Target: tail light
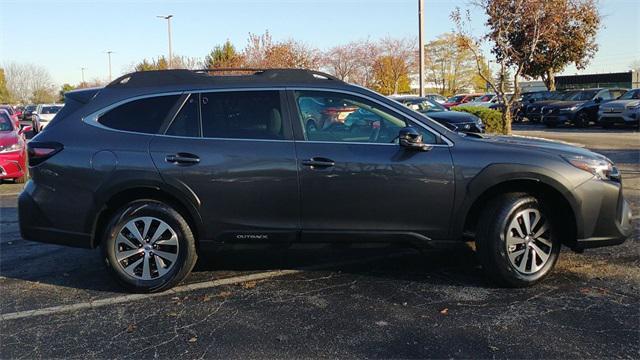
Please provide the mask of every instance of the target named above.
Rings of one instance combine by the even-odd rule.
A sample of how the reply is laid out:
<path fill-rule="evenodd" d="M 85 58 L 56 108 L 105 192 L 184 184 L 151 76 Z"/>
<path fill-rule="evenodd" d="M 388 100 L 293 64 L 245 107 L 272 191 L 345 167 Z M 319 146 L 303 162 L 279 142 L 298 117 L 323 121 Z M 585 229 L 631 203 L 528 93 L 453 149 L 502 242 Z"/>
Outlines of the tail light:
<path fill-rule="evenodd" d="M 55 142 L 36 142 L 32 141 L 27 144 L 29 166 L 35 166 L 45 161 L 53 156 L 59 152 L 63 149 L 63 145 L 59 143 Z"/>

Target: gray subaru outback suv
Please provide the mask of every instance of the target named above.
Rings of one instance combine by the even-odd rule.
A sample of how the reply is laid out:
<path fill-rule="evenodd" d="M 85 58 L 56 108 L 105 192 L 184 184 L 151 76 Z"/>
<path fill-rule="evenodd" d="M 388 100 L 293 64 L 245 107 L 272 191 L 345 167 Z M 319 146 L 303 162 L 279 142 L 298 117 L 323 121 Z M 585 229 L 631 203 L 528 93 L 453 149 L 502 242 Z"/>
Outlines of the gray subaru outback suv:
<path fill-rule="evenodd" d="M 210 245 L 243 243 L 350 242 L 397 242 L 423 247 L 475 240 L 478 257 L 489 278 L 500 285 L 518 287 L 532 285 L 547 276 L 557 261 L 562 244 L 578 252 L 588 248 L 620 244 L 630 235 L 630 210 L 622 195 L 621 176 L 610 160 L 601 155 L 561 143 L 528 138 L 454 133 L 427 117 L 381 95 L 318 72 L 302 70 L 262 70 L 243 75 L 214 75 L 186 70 L 128 73 L 103 88 L 67 92 L 64 109 L 28 145 L 31 178 L 19 198 L 19 223 L 24 239 L 88 248 L 101 247 L 105 263 L 115 278 L 132 291 L 147 292 L 166 290 L 180 281 L 193 269 L 199 251 Z M 301 104 L 311 102 L 318 105 L 316 111 L 307 111 Z M 323 127 L 305 127 L 309 120 L 323 122 Z"/>

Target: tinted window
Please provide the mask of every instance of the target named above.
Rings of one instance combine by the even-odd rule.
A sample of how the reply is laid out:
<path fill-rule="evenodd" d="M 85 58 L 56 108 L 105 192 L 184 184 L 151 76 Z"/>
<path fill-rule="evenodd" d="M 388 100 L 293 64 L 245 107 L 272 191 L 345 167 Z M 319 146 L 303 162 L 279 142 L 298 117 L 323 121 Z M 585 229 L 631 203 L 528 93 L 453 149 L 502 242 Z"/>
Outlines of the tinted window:
<path fill-rule="evenodd" d="M 603 90 L 605 91 L 601 91 L 598 95 L 598 97 L 602 98 L 604 100 L 608 100 L 612 99 L 612 98 L 611 94 L 609 90 Z"/>
<path fill-rule="evenodd" d="M 44 106 L 43 108 L 42 106 L 41 114 L 55 114 L 63 107 L 61 106 Z"/>
<path fill-rule="evenodd" d="M 192 94 L 183 105 L 166 132 L 166 135 L 194 137 L 200 137 L 200 126 L 198 118 L 198 94 Z"/>
<path fill-rule="evenodd" d="M 298 108 L 298 114 L 306 140 L 313 141 L 378 143 L 395 143 L 400 129 L 408 125 L 404 119 L 381 106 L 362 98 L 346 94 L 318 91 L 296 91 L 295 97 Z M 435 136 L 428 131 L 424 131 L 424 141 L 428 143 L 435 143 Z"/>
<path fill-rule="evenodd" d="M 239 91 L 235 92 L 222 92 L 202 93 L 201 98 L 202 127 L 203 137 L 218 138 L 257 139 L 284 139 L 283 131 L 282 112 L 280 106 L 280 97 L 278 91 Z"/>
<path fill-rule="evenodd" d="M 0 112 L 0 131 L 12 131 L 13 129 L 13 125 L 11 120 L 8 115 L 4 112 Z"/>
<path fill-rule="evenodd" d="M 109 111 L 100 117 L 98 121 L 103 125 L 111 128 L 120 130 L 144 133 L 157 133 L 167 115 L 180 96 L 178 95 L 172 95 L 170 96 L 161 96 L 136 100 L 129 102 Z"/>

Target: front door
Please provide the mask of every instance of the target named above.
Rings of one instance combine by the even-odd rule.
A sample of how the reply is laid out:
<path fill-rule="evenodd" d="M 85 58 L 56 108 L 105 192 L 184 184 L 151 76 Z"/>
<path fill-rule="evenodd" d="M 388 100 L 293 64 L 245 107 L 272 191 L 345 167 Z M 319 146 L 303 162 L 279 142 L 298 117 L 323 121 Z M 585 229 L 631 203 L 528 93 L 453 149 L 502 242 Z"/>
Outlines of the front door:
<path fill-rule="evenodd" d="M 296 147 L 301 186 L 301 212 L 303 239 L 309 240 L 328 235 L 337 236 L 347 241 L 353 238 L 348 235 L 378 235 L 392 239 L 393 235 L 438 238 L 446 236 L 450 220 L 454 191 L 454 177 L 451 156 L 447 145 L 436 144 L 437 140 L 436 134 L 414 123 L 402 114 L 372 99 L 367 99 L 357 95 L 326 90 L 314 91 L 299 90 L 291 92 L 292 105 L 297 134 Z M 398 131 L 405 126 L 415 126 L 423 135 L 425 143 L 435 144 L 431 151 L 411 151 L 399 146 L 397 140 Z M 321 104 L 320 108 L 306 114 L 308 107 L 298 105 L 307 103 Z M 322 116 L 322 126 L 309 126 L 310 121 L 319 122 L 316 116 Z"/>
<path fill-rule="evenodd" d="M 163 178 L 168 184 L 194 195 L 199 203 L 201 216 L 206 228 L 206 234 L 200 235 L 204 240 L 235 241 L 290 241 L 296 238 L 299 225 L 299 202 L 297 169 L 290 125 L 283 113 L 282 98 L 283 92 L 274 90 L 206 92 L 190 94 L 164 134 L 154 137 L 150 145 L 151 155 Z"/>

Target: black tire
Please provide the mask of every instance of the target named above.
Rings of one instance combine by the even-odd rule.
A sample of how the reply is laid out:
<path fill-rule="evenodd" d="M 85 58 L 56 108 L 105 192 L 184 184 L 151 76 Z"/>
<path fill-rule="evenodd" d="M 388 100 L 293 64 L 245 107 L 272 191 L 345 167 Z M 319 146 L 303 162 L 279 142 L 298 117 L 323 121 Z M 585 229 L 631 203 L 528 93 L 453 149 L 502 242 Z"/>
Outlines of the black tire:
<path fill-rule="evenodd" d="M 489 279 L 498 285 L 509 287 L 525 287 L 534 285 L 548 276 L 558 259 L 561 246 L 561 242 L 554 229 L 559 229 L 554 218 L 549 217 L 544 221 L 549 221 L 549 231 L 544 233 L 553 246 L 546 248 L 549 252 L 547 260 L 540 267 L 537 271 L 530 273 L 522 273 L 509 258 L 506 237 L 510 225 L 517 215 L 527 210 L 538 210 L 543 215 L 553 213 L 545 210 L 544 206 L 536 198 L 524 193 L 509 193 L 497 197 L 489 202 L 479 219 L 476 231 L 476 246 L 479 260 Z M 524 252 L 522 257 L 516 257 L 514 261 L 520 260 L 520 264 L 525 260 L 525 270 L 529 263 L 530 271 L 536 258 L 528 249 L 529 244 L 525 243 L 517 246 L 524 246 Z M 546 223 L 542 222 L 537 225 L 538 230 Z M 525 259 L 524 254 L 529 251 Z M 543 261 L 539 255 L 538 260 Z"/>
<path fill-rule="evenodd" d="M 153 200 L 138 200 L 128 204 L 113 214 L 105 230 L 101 245 L 102 252 L 105 263 L 109 271 L 121 285 L 130 291 L 135 292 L 147 293 L 164 291 L 174 286 L 185 278 L 193 268 L 197 260 L 197 254 L 193 232 L 184 217 L 177 211 L 165 203 Z M 173 263 L 167 261 L 168 271 L 161 275 L 158 271 L 159 263 L 154 258 L 155 272 L 150 262 L 146 264 L 146 254 L 142 263 L 149 266 L 151 275 L 156 274 L 155 278 L 147 280 L 132 276 L 125 271 L 123 262 L 131 258 L 118 262 L 116 257 L 117 247 L 117 237 L 128 222 L 140 217 L 151 217 L 164 222 L 174 231 L 177 238 L 177 247 L 174 248 L 177 253 L 177 257 Z"/>
<path fill-rule="evenodd" d="M 589 115 L 586 111 L 582 111 L 577 114 L 576 115 L 574 123 L 576 127 L 582 128 L 587 127 L 590 125 L 590 120 Z"/>
<path fill-rule="evenodd" d="M 601 127 L 604 129 L 611 129 L 613 126 L 613 124 L 606 122 L 605 122 L 601 124 Z"/>
<path fill-rule="evenodd" d="M 555 123 L 545 123 L 546 127 L 549 128 L 556 128 L 557 126 L 557 124 Z"/>

